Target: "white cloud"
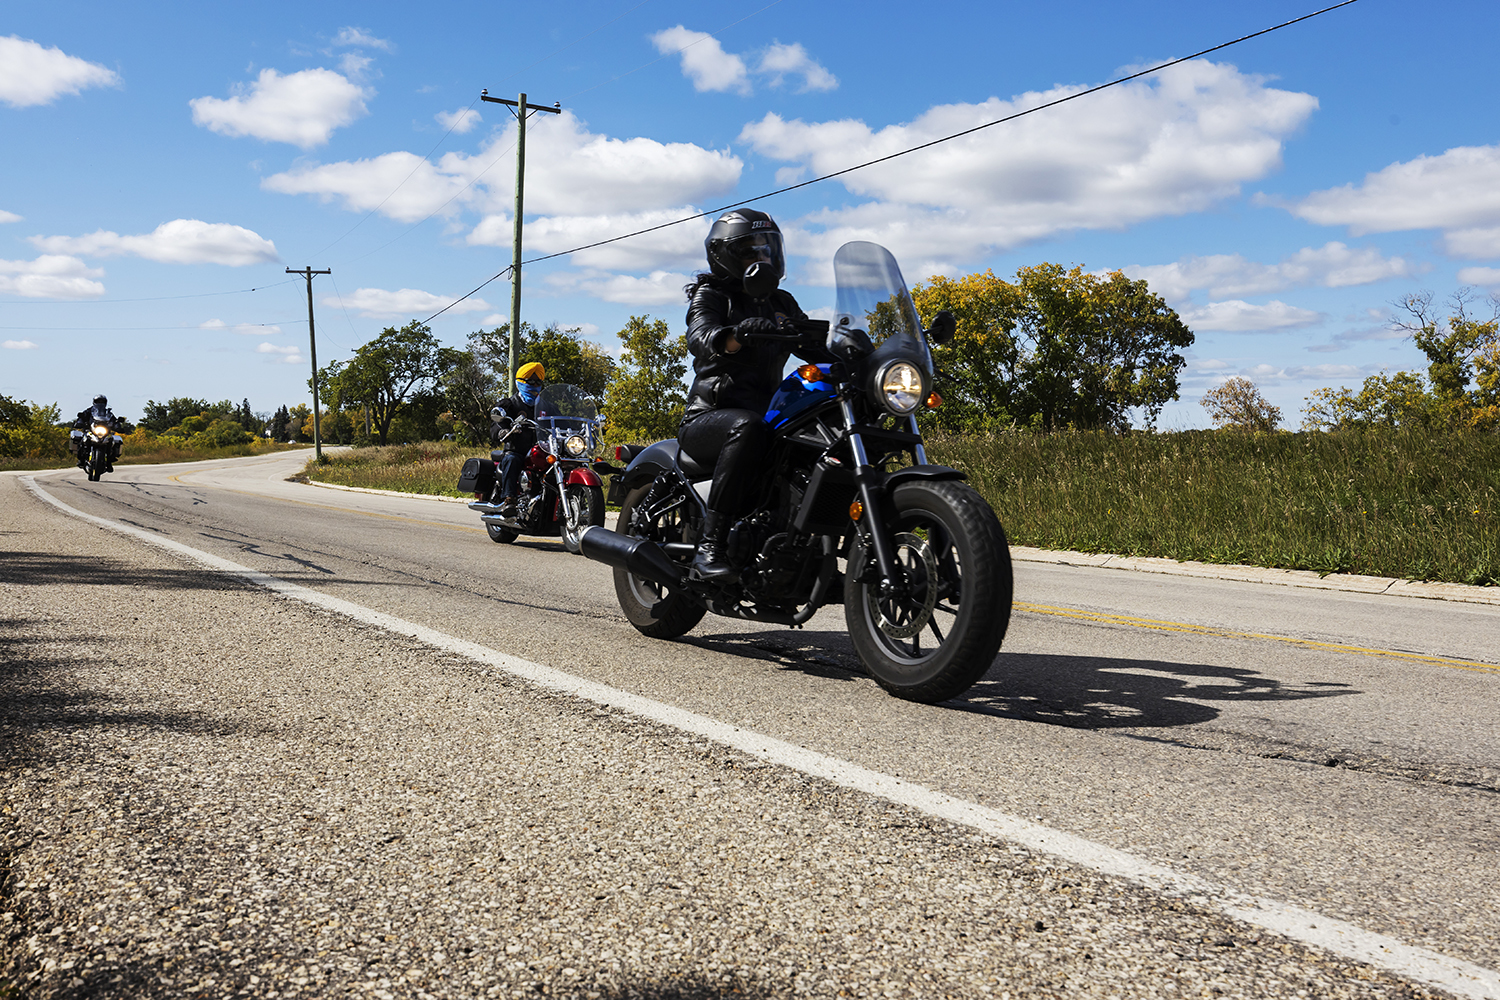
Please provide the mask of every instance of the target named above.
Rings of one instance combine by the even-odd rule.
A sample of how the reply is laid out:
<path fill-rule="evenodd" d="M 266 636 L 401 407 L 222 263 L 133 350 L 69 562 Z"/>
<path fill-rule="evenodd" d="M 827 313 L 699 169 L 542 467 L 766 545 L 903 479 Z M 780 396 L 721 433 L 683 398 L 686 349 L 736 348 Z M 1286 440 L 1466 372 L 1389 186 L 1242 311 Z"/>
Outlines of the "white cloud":
<path fill-rule="evenodd" d="M 5 340 L 0 346 L 0 348 L 12 350 L 23 350 L 36 349 L 38 345 L 28 340 Z"/>
<path fill-rule="evenodd" d="M 386 51 L 392 51 L 392 45 L 389 41 L 375 37 L 364 29 L 350 26 L 342 28 L 334 40 L 334 45 L 341 46 L 376 48 Z"/>
<path fill-rule="evenodd" d="M 1460 257 L 1500 256 L 1500 146 L 1456 147 L 1436 156 L 1423 156 L 1367 174 L 1363 182 L 1315 192 L 1288 208 L 1295 216 L 1317 224 L 1345 226 L 1354 234 L 1423 229 L 1445 230 L 1447 252 Z"/>
<path fill-rule="evenodd" d="M 786 45 L 776 42 L 762 56 L 758 72 L 771 75 L 771 86 L 780 86 L 787 75 L 801 75 L 804 80 L 799 92 L 836 90 L 838 83 L 837 78 L 825 68 L 811 58 L 800 43 Z"/>
<path fill-rule="evenodd" d="M 86 87 L 119 85 L 120 80 L 116 73 L 104 67 L 64 53 L 57 47 L 45 48 L 39 43 L 12 35 L 0 38 L 0 101 L 17 108 L 48 104 L 61 94 L 76 94 Z"/>
<path fill-rule="evenodd" d="M 1458 279 L 1462 284 L 1490 287 L 1500 286 L 1500 268 L 1484 267 L 1472 267 L 1460 269 L 1457 274 Z"/>
<path fill-rule="evenodd" d="M 1304 248 L 1274 264 L 1253 263 L 1239 254 L 1186 257 L 1167 265 L 1131 265 L 1122 269 L 1129 278 L 1146 280 L 1153 291 L 1171 301 L 1181 301 L 1197 290 L 1206 289 L 1212 297 L 1258 295 L 1301 286 L 1345 287 L 1412 275 L 1415 269 L 1411 263 L 1400 257 L 1385 257 L 1375 248 L 1352 249 L 1339 242 L 1330 242 L 1319 248 Z"/>
<path fill-rule="evenodd" d="M 848 209 L 829 210 L 805 220 L 813 245 L 797 249 L 826 257 L 843 240 L 863 237 L 890 246 L 900 258 L 925 257 L 941 271 L 990 252 L 1076 229 L 1118 229 L 1153 218 L 1201 211 L 1238 193 L 1242 185 L 1280 167 L 1283 141 L 1318 107 L 1314 96 L 1269 88 L 1263 79 L 1227 65 L 1198 60 L 1036 115 L 998 126 L 838 178 L 851 193 L 874 200 Z M 807 123 L 769 114 L 741 130 L 740 139 L 768 158 L 803 165 L 817 176 L 885 156 L 1076 93 L 1083 86 L 1061 86 L 1004 100 L 936 106 L 911 122 L 875 130 L 858 119 Z"/>
<path fill-rule="evenodd" d="M 1345 364 L 1328 364 L 1305 366 L 1279 367 L 1271 364 L 1264 363 L 1242 369 L 1238 373 L 1254 380 L 1282 382 L 1299 381 L 1324 381 L 1362 376 L 1371 370 L 1369 366 L 1363 367 Z"/>
<path fill-rule="evenodd" d="M 235 95 L 227 99 L 200 97 L 190 101 L 194 123 L 229 136 L 250 136 L 269 141 L 285 142 L 306 149 L 326 143 L 335 129 L 349 124 L 368 113 L 364 100 L 372 94 L 338 73 L 322 68 L 308 69 L 283 76 L 273 69 L 268 68 L 261 71 L 258 79 L 247 87 L 237 86 Z"/>
<path fill-rule="evenodd" d="M 579 252 L 571 257 L 576 265 L 591 268 L 640 272 L 653 269 L 692 267 L 703 258 L 703 242 L 711 221 L 704 219 L 672 226 L 626 240 Z M 526 246 L 535 252 L 552 253 L 663 224 L 695 214 L 698 210 L 689 205 L 641 213 L 586 216 L 547 216 L 527 222 L 525 233 Z M 511 217 L 487 216 L 467 237 L 471 245 L 511 246 L 513 236 L 513 223 Z"/>
<path fill-rule="evenodd" d="M 696 91 L 734 91 L 741 94 L 751 93 L 746 64 L 740 56 L 725 52 L 718 40 L 707 33 L 691 30 L 680 24 L 652 35 L 651 40 L 659 53 L 666 54 L 680 54 L 682 71 L 692 82 Z"/>
<path fill-rule="evenodd" d="M 726 151 L 713 151 L 688 143 L 664 143 L 645 138 L 618 139 L 592 133 L 567 111 L 532 127 L 528 140 L 526 207 L 539 215 L 583 216 L 649 212 L 724 193 L 738 184 L 743 162 Z M 500 239 L 496 235 L 513 201 L 515 123 L 488 139 L 476 155 L 453 152 L 431 162 L 407 152 L 388 153 L 371 159 L 310 166 L 265 178 L 262 188 L 283 193 L 315 195 L 326 201 L 339 200 L 350 211 L 378 211 L 399 221 L 414 222 L 442 209 L 448 215 L 466 207 L 500 216 L 481 223 L 482 230 L 471 242 L 489 244 Z M 528 242 L 534 224 L 528 220 Z"/>
<path fill-rule="evenodd" d="M 20 221 L 24 218 L 17 214 L 2 210 L 0 210 L 0 224 L 11 223 Z"/>
<path fill-rule="evenodd" d="M 199 324 L 198 328 L 204 330 L 230 330 L 234 333 L 249 336 L 268 336 L 281 334 L 281 326 L 273 324 L 238 324 L 231 328 L 227 323 L 220 319 L 214 318 Z"/>
<path fill-rule="evenodd" d="M 45 254 L 32 261 L 0 260 L 0 292 L 31 298 L 85 299 L 98 297 L 105 293 L 105 286 L 95 279 L 104 275 L 103 270 L 90 268 L 75 256 Z"/>
<path fill-rule="evenodd" d="M 214 318 L 205 321 L 199 324 L 199 329 L 210 330 L 221 330 L 227 328 L 227 324 L 220 319 Z"/>
<path fill-rule="evenodd" d="M 446 129 L 450 129 L 456 134 L 465 134 L 471 131 L 482 119 L 480 112 L 472 108 L 466 108 L 453 112 L 438 112 L 435 116 L 436 121 Z"/>
<path fill-rule="evenodd" d="M 285 346 L 275 345 L 268 342 L 262 342 L 257 348 L 257 353 L 274 353 L 286 355 L 298 354 L 299 348 L 295 346 Z"/>
<path fill-rule="evenodd" d="M 683 287 L 691 281 L 691 275 L 663 270 L 657 270 L 644 277 L 597 272 L 550 274 L 546 279 L 547 286 L 555 291 L 577 294 L 587 294 L 604 301 L 632 306 L 686 304 Z"/>
<path fill-rule="evenodd" d="M 354 309 L 362 316 L 370 318 L 409 318 L 425 316 L 453 303 L 457 296 L 442 296 L 419 290 L 406 288 L 393 291 L 370 288 L 361 288 L 341 300 L 338 296 L 326 296 L 322 301 L 324 305 Z M 452 307 L 449 311 L 456 314 L 490 310 L 494 308 L 482 299 L 472 297 Z"/>
<path fill-rule="evenodd" d="M 192 219 L 177 219 L 159 226 L 149 234 L 126 236 L 103 230 L 77 237 L 55 236 L 35 236 L 29 240 L 39 248 L 50 252 L 109 257 L 129 254 L 160 262 L 185 264 L 214 263 L 229 266 L 241 266 L 277 261 L 278 254 L 272 242 L 245 228 L 225 223 L 209 223 Z"/>
<path fill-rule="evenodd" d="M 1196 331 L 1253 332 L 1286 329 L 1311 325 L 1324 320 L 1323 314 L 1292 306 L 1276 300 L 1260 305 L 1253 305 L 1242 300 L 1228 300 L 1221 302 L 1212 302 L 1205 306 L 1185 308 L 1179 311 L 1183 322 Z"/>

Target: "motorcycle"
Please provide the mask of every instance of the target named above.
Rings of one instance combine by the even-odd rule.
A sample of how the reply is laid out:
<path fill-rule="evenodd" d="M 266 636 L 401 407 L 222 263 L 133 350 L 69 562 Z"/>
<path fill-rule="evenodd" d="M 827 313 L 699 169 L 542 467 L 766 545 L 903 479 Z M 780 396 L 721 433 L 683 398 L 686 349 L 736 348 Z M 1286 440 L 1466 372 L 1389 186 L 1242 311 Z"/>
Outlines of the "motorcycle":
<path fill-rule="evenodd" d="M 842 246 L 834 258 L 837 292 L 835 320 L 792 323 L 762 338 L 795 341 L 821 334 L 832 362 L 802 365 L 783 381 L 766 411 L 774 435 L 760 497 L 729 533 L 726 551 L 739 576 L 730 583 L 696 580 L 688 572 L 700 539 L 713 470 L 680 451 L 677 440 L 660 441 L 635 454 L 615 484 L 624 495 L 616 531 L 590 526 L 580 539 L 583 555 L 612 567 L 618 603 L 633 627 L 649 637 L 674 638 L 694 628 L 706 613 L 800 627 L 822 606 L 842 603 L 852 645 L 874 681 L 894 696 L 931 704 L 966 692 L 988 669 L 1007 631 L 1012 601 L 1012 573 L 1007 538 L 996 516 L 960 470 L 929 464 L 915 415 L 920 405 L 936 406 L 930 345 L 944 343 L 955 331 L 953 315 L 942 313 L 924 330 L 896 261 L 884 247 L 857 241 Z M 745 279 L 747 292 L 764 295 L 774 287 L 752 265 Z"/>
<path fill-rule="evenodd" d="M 579 537 L 588 527 L 603 525 L 605 516 L 603 481 L 591 462 L 602 422 L 593 400 L 577 385 L 558 383 L 544 387 L 536 400 L 534 421 L 521 416 L 511 427 L 512 434 L 530 426 L 536 430 L 538 440 L 523 459 L 516 510 L 511 514 L 502 513 L 500 503 L 499 462 L 503 451 L 493 450 L 489 459 L 469 459 L 462 470 L 458 491 L 474 494 L 476 500 L 467 506 L 480 513 L 492 542 L 509 544 L 522 534 L 560 537 L 568 552 L 579 552 Z"/>
<path fill-rule="evenodd" d="M 111 425 L 100 420 L 93 420 L 86 429 L 72 428 L 70 435 L 70 450 L 77 456 L 79 465 L 86 470 L 88 481 L 98 482 L 105 473 L 113 471 L 113 460 L 119 455 L 124 439 L 115 433 Z"/>

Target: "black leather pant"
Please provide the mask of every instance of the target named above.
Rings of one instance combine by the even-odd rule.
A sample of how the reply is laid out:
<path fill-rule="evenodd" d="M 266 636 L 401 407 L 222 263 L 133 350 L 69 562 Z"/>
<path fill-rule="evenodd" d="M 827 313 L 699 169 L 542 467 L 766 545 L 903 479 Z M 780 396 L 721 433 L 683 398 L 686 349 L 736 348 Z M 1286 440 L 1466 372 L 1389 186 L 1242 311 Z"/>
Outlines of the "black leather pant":
<path fill-rule="evenodd" d="M 759 492 L 757 480 L 762 476 L 762 466 L 771 441 L 771 431 L 762 414 L 748 409 L 723 408 L 697 414 L 681 425 L 678 436 L 682 448 L 697 463 L 715 471 L 708 501 L 709 509 L 734 518 L 747 514 Z"/>

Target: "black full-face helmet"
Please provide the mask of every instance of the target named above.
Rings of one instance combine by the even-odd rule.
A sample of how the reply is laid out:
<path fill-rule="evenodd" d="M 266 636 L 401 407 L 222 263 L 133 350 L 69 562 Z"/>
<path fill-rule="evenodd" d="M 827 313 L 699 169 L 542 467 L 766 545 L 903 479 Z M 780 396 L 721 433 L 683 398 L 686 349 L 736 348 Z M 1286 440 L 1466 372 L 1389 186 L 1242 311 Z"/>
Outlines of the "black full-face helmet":
<path fill-rule="evenodd" d="M 101 394 L 93 398 L 93 405 L 102 409 L 107 407 L 108 401 L 105 395 Z"/>
<path fill-rule="evenodd" d="M 712 275 L 717 278 L 740 278 L 751 263 L 762 260 L 768 263 L 779 281 L 786 276 L 781 232 L 775 221 L 767 214 L 753 209 L 739 208 L 722 215 L 712 226 L 705 242 L 707 259 Z"/>

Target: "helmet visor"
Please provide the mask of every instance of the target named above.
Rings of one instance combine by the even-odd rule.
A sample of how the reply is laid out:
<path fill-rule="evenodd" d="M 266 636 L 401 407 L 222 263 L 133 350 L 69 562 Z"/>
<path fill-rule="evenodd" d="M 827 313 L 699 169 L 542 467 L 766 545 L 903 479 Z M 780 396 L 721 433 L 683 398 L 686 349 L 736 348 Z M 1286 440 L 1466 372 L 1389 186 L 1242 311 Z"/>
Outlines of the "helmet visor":
<path fill-rule="evenodd" d="M 778 277 L 784 277 L 785 271 L 781 235 L 776 232 L 759 232 L 749 234 L 727 241 L 725 245 L 726 255 L 739 263 L 740 274 L 750 264 L 756 261 L 770 262 Z"/>

